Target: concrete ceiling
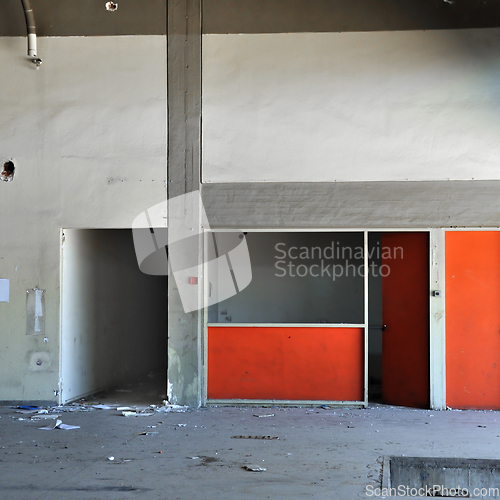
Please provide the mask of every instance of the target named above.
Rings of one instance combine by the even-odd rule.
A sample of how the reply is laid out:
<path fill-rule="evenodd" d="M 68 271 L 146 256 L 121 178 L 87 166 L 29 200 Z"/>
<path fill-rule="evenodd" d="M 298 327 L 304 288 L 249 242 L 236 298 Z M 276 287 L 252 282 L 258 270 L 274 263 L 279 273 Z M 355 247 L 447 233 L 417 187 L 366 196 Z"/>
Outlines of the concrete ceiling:
<path fill-rule="evenodd" d="M 31 4 L 35 17 L 38 36 L 93 36 L 116 35 L 161 35 L 166 33 L 166 0 L 115 0 L 119 8 L 113 12 L 107 11 L 105 5 L 108 0 L 31 0 Z M 21 0 L 0 0 L 0 36 L 26 36 L 26 27 Z"/>
<path fill-rule="evenodd" d="M 200 0 L 203 4 L 203 33 L 256 33 L 370 31 L 449 29 L 500 27 L 500 2 L 495 0 L 283 0 Z M 31 0 L 39 36 L 93 36 L 116 35 L 162 35 L 166 33 L 167 0 L 115 0 L 119 8 L 114 12 L 107 11 L 105 7 L 106 0 Z M 0 36 L 25 36 L 26 30 L 23 11 L 20 0 L 0 0 Z"/>

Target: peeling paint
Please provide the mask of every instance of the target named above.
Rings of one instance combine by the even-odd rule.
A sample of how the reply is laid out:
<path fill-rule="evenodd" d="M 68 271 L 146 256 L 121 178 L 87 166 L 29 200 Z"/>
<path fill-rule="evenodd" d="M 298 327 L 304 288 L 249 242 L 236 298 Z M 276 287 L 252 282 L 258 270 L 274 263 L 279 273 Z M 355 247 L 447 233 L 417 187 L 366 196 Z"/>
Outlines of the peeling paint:
<path fill-rule="evenodd" d="M 169 381 L 167 381 L 167 401 L 171 404 L 175 404 L 177 398 L 174 398 L 173 393 L 173 384 Z"/>
<path fill-rule="evenodd" d="M 27 324 L 26 335 L 45 335 L 45 291 L 35 288 L 31 290 L 27 290 Z"/>

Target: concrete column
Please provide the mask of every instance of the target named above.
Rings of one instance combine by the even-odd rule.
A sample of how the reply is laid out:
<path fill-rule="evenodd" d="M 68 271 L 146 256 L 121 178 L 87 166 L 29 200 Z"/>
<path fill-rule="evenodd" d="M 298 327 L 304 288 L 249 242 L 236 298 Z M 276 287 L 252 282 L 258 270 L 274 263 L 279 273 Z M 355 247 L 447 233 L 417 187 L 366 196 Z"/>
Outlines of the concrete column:
<path fill-rule="evenodd" d="M 200 185 L 201 117 L 201 0 L 168 0 L 167 58 L 168 66 L 168 166 L 168 199 L 198 190 Z M 175 280 L 171 275 L 169 279 L 168 302 L 168 398 L 171 403 L 199 406 L 201 399 L 199 376 L 202 372 L 200 349 L 202 322 L 201 311 L 184 312 Z M 175 229 L 176 219 L 169 213 L 169 232 Z"/>

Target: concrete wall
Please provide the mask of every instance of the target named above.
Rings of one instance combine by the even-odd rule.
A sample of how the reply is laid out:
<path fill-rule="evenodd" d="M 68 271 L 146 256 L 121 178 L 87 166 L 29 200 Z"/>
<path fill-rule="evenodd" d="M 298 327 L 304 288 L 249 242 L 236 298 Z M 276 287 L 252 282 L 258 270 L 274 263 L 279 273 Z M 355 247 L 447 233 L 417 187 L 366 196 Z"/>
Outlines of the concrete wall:
<path fill-rule="evenodd" d="M 393 30 L 498 26 L 497 6 L 467 8 L 439 0 L 427 1 L 421 23 L 416 8 L 403 0 L 357 4 L 343 0 L 312 2 L 204 0 L 205 33 L 281 33 L 270 35 L 204 35 L 204 178 L 203 195 L 213 227 L 419 227 L 455 225 L 499 225 L 498 183 L 472 179 L 495 179 L 497 92 L 497 30 L 355 33 L 359 30 Z M 96 37 L 88 38 L 40 38 L 39 53 L 45 63 L 38 72 L 26 58 L 26 38 L 0 38 L 0 110 L 0 160 L 14 159 L 17 169 L 13 183 L 0 183 L 1 224 L 0 278 L 11 279 L 10 303 L 0 302 L 0 400 L 48 400 L 59 388 L 60 228 L 126 228 L 137 214 L 166 198 L 166 38 L 161 36 Z M 201 101 L 201 0 L 169 1 L 169 121 L 175 136 L 170 145 L 170 193 L 174 195 L 199 188 Z M 83 7 L 75 0 L 32 0 L 40 34 L 57 35 L 163 34 L 166 4 L 158 0 L 126 2 L 116 13 L 105 13 L 103 3 L 91 0 Z M 200 317 L 185 317 L 170 295 L 172 351 L 177 362 L 171 371 L 175 401 L 193 403 L 200 393 L 198 384 Z M 26 335 L 26 291 L 37 286 L 45 290 L 45 337 Z M 16 0 L 8 0 L 1 8 L 0 35 L 18 35 L 25 30 Z M 409 182 L 405 179 L 444 179 L 440 182 Z M 39 353 L 47 362 L 33 367 Z M 446 179 L 470 179 L 450 183 Z"/>
<path fill-rule="evenodd" d="M 498 88 L 500 38 L 498 29 L 471 30 L 341 33 L 303 33 L 203 35 L 203 181 L 208 183 L 253 182 L 416 181 L 443 180 L 500 179 L 497 166 L 500 149 L 498 141 L 500 104 Z"/>
<path fill-rule="evenodd" d="M 166 377 L 167 325 L 167 278 L 142 274 L 137 265 L 131 230 L 64 230 L 63 255 L 61 337 L 61 385 L 62 401 L 66 401 L 129 381 L 155 370 L 162 370 Z"/>
<path fill-rule="evenodd" d="M 39 54 L 44 63 L 38 72 L 25 56 L 26 38 L 0 38 L 0 145 L 0 160 L 13 159 L 16 169 L 13 182 L 0 182 L 0 210 L 2 214 L 0 225 L 0 278 L 10 279 L 10 303 L 0 302 L 0 400 L 55 400 L 59 377 L 60 233 L 61 228 L 130 228 L 134 218 L 147 208 L 166 199 L 166 40 L 162 37 L 43 38 L 39 40 Z M 37 286 L 45 291 L 45 337 L 26 335 L 26 291 Z M 32 366 L 33 353 L 43 353 L 48 360 L 40 370 Z"/>

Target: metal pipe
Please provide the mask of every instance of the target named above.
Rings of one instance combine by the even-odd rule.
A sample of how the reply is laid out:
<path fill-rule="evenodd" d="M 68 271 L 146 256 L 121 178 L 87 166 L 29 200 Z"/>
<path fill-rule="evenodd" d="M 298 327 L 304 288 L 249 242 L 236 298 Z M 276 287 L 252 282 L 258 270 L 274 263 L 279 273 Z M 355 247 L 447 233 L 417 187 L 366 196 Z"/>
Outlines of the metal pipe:
<path fill-rule="evenodd" d="M 23 5 L 26 21 L 28 37 L 28 56 L 33 59 L 37 58 L 37 47 L 36 30 L 34 14 L 30 4 L 30 0 L 21 0 Z"/>

